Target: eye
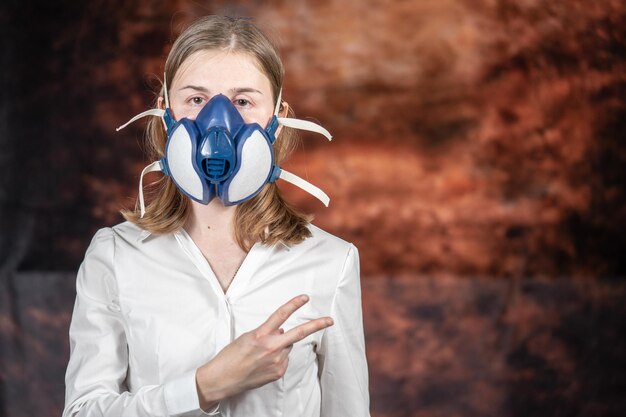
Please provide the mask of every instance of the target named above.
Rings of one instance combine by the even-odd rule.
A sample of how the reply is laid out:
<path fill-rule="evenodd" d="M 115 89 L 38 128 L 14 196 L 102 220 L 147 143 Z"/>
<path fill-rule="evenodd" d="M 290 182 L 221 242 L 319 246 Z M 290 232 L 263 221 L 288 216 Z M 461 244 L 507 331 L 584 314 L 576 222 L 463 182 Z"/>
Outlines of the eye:
<path fill-rule="evenodd" d="M 194 105 L 202 105 L 204 102 L 205 101 L 203 97 L 197 96 L 190 98 L 189 102 Z"/>
<path fill-rule="evenodd" d="M 239 107 L 247 107 L 252 103 L 246 99 L 240 98 L 234 100 L 234 104 Z"/>

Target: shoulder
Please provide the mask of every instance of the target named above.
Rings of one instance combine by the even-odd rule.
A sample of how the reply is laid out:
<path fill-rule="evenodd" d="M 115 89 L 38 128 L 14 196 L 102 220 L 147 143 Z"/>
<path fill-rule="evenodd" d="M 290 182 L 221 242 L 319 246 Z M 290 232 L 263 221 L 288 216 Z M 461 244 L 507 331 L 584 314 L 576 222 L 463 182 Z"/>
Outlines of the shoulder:
<path fill-rule="evenodd" d="M 117 237 L 127 241 L 134 242 L 139 241 L 149 236 L 151 233 L 141 228 L 134 223 L 127 221 L 115 225 L 111 228 L 112 232 Z"/>
<path fill-rule="evenodd" d="M 308 227 L 312 235 L 309 239 L 308 238 L 305 242 L 313 246 L 319 246 L 329 250 L 333 250 L 342 253 L 352 250 L 356 250 L 356 247 L 351 243 L 324 230 L 310 223 Z"/>
<path fill-rule="evenodd" d="M 289 251 L 292 257 L 297 258 L 301 256 L 311 260 L 315 259 L 319 263 L 329 263 L 335 266 L 338 270 L 342 270 L 348 260 L 352 258 L 358 259 L 358 251 L 354 244 L 332 234 L 310 223 L 308 227 L 312 235 L 299 244 L 292 246 Z"/>
<path fill-rule="evenodd" d="M 105 227 L 97 230 L 92 239 L 86 252 L 86 258 L 106 254 L 113 258 L 114 253 L 120 242 L 131 242 L 135 244 L 146 238 L 150 233 L 142 229 L 130 222 L 127 221 L 111 227 Z"/>
<path fill-rule="evenodd" d="M 85 260 L 96 257 L 101 257 L 105 256 L 110 253 L 113 249 L 114 243 L 114 233 L 111 227 L 106 227 L 100 229 L 96 232 L 92 238 L 90 243 L 86 251 Z"/>
<path fill-rule="evenodd" d="M 323 282 L 327 284 L 317 286 L 335 301 L 338 295 L 345 295 L 355 300 L 359 299 L 360 287 L 360 265 L 358 249 L 354 244 L 338 237 L 314 225 L 309 225 L 312 236 L 301 244 L 305 248 L 303 259 L 307 259 L 304 264 L 310 263 L 312 269 L 322 277 L 317 283 Z"/>
<path fill-rule="evenodd" d="M 128 221 L 126 221 L 110 227 L 106 227 L 99 230 L 96 233 L 93 240 L 98 242 L 102 240 L 106 240 L 110 241 L 117 246 L 124 243 L 129 244 L 132 246 L 136 246 L 151 236 L 151 233 Z"/>
<path fill-rule="evenodd" d="M 140 239 L 144 233 L 148 235 L 150 233 L 140 228 L 131 222 L 126 221 L 110 227 L 105 227 L 97 230 L 92 239 L 92 244 L 114 239 L 117 236 L 127 239 Z"/>

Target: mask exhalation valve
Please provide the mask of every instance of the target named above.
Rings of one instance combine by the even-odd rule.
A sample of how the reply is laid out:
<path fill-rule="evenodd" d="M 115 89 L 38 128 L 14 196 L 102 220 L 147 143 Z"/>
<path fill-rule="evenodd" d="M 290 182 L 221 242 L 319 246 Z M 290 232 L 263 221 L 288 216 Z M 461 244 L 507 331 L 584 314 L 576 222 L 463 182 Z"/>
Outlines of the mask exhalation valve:
<path fill-rule="evenodd" d="M 228 174 L 230 167 L 230 165 L 228 161 L 222 158 L 207 158 L 202 160 L 202 169 L 204 174 L 206 178 L 213 182 L 218 182 Z"/>
<path fill-rule="evenodd" d="M 201 145 L 199 155 L 199 165 L 203 176 L 212 183 L 216 184 L 228 178 L 234 168 L 235 156 L 234 144 L 231 137 L 225 129 L 221 127 L 212 127 L 207 133 Z"/>

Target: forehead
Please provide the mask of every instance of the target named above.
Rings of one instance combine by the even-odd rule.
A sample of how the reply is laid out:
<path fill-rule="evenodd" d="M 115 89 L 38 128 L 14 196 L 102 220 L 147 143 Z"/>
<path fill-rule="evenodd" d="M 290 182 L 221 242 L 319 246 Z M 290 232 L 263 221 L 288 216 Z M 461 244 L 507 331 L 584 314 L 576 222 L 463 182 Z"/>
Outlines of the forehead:
<path fill-rule="evenodd" d="M 194 53 L 184 60 L 179 68 L 170 87 L 174 91 L 187 85 L 195 85 L 202 86 L 213 92 L 213 90 L 226 90 L 234 88 L 248 87 L 257 89 L 263 92 L 271 92 L 271 85 L 267 76 L 261 71 L 255 58 L 246 53 L 217 50 L 202 50 Z"/>

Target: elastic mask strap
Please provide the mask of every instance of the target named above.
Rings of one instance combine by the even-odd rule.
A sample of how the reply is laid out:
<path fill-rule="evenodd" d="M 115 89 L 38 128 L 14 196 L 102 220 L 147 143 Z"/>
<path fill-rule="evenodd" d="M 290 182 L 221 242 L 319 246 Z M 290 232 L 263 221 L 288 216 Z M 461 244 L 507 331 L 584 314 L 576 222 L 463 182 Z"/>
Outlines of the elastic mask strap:
<path fill-rule="evenodd" d="M 329 206 L 330 199 L 326 193 L 325 193 L 319 188 L 298 176 L 290 172 L 281 169 L 278 178 L 282 179 L 302 189 L 317 198 L 327 207 Z"/>
<path fill-rule="evenodd" d="M 282 86 L 279 92 L 274 112 L 274 116 L 278 117 L 279 109 L 280 111 L 280 106 L 282 102 Z"/>
<path fill-rule="evenodd" d="M 139 188 L 140 217 L 143 218 L 145 213 L 145 207 L 143 191 L 143 178 L 145 174 L 156 171 L 163 171 L 162 162 L 158 160 L 146 166 L 143 170 L 140 177 Z"/>
<path fill-rule="evenodd" d="M 309 131 L 321 134 L 325 136 L 329 141 L 332 140 L 332 136 L 328 130 L 319 125 L 315 123 L 303 120 L 291 118 L 282 117 L 278 117 L 280 109 L 280 105 L 282 104 L 282 88 L 280 88 L 274 112 L 274 116 L 278 122 L 280 124 L 286 127 Z M 278 126 L 272 125 L 276 122 L 272 121 L 268 130 L 271 130 L 272 133 L 275 132 Z"/>
<path fill-rule="evenodd" d="M 143 112 L 137 115 L 132 118 L 127 122 L 121 126 L 115 129 L 119 131 L 139 119 L 148 116 L 153 116 L 160 117 L 164 118 L 166 125 L 168 131 L 175 123 L 171 114 L 171 112 L 166 111 L 170 109 L 169 103 L 169 99 L 168 95 L 167 86 L 166 74 L 164 72 L 164 90 L 165 110 L 161 109 L 150 109 Z"/>
<path fill-rule="evenodd" d="M 165 108 L 168 109 L 170 108 L 168 92 L 168 88 L 167 83 L 166 74 L 164 71 L 164 76 L 163 78 L 164 82 L 163 89 L 164 87 L 164 92 Z"/>
<path fill-rule="evenodd" d="M 163 117 L 165 113 L 165 110 L 161 109 L 149 109 L 137 115 L 132 118 L 127 122 L 121 126 L 115 129 L 117 130 L 115 131 L 119 131 L 135 121 L 141 118 L 148 116 L 152 116 Z"/>
<path fill-rule="evenodd" d="M 309 131 L 321 134 L 327 138 L 330 142 L 332 140 L 332 136 L 328 130 L 321 126 L 315 123 L 308 121 L 299 119 L 278 117 L 277 119 L 280 124 L 286 127 Z"/>

